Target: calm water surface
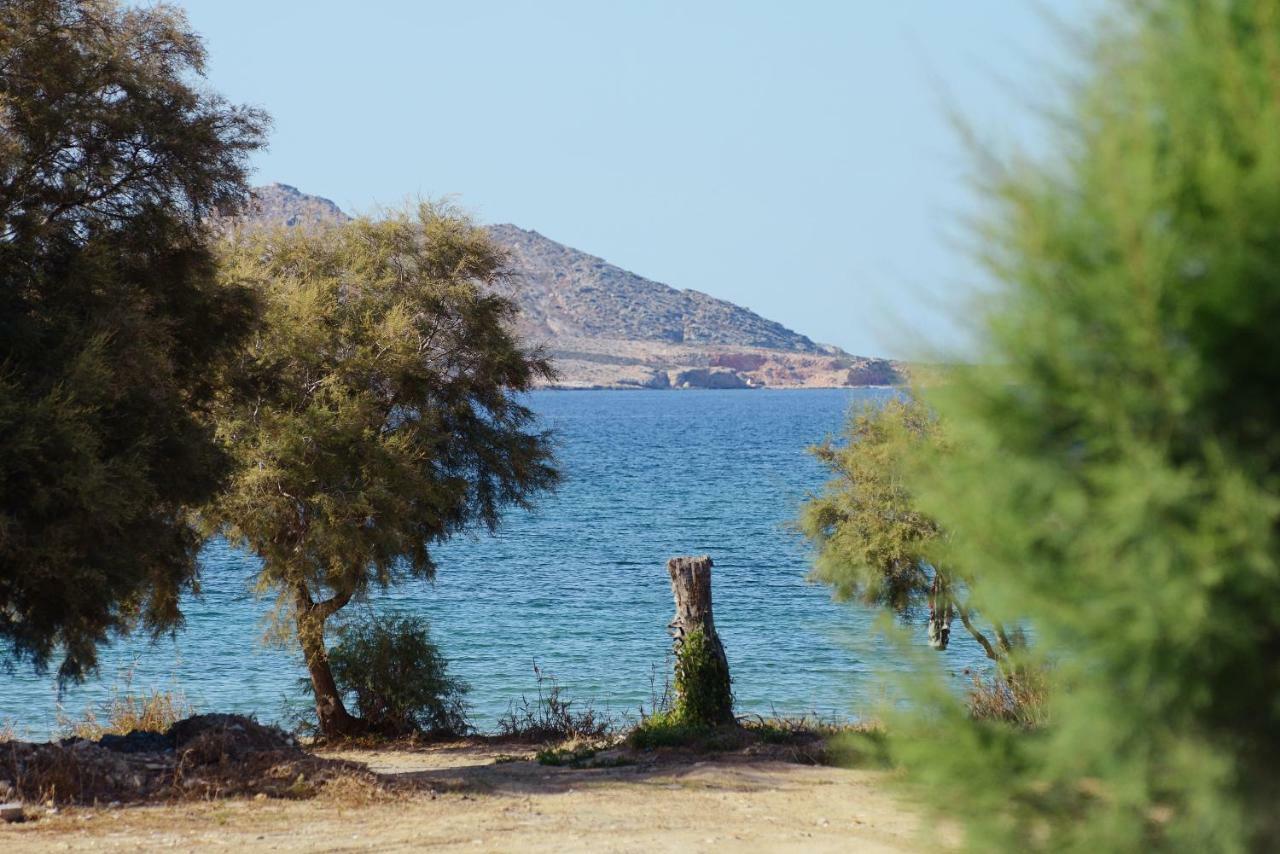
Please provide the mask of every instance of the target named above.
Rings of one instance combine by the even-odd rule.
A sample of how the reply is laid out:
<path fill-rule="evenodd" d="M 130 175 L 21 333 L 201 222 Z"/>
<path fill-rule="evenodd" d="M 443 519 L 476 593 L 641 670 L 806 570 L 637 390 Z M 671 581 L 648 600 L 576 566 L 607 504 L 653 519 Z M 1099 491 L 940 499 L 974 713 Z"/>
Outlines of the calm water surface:
<path fill-rule="evenodd" d="M 875 613 L 855 605 L 833 603 L 826 588 L 806 583 L 807 543 L 785 527 L 803 496 L 821 486 L 825 475 L 804 449 L 838 429 L 849 407 L 890 394 L 880 390 L 749 391 L 550 391 L 533 394 L 533 405 L 556 434 L 566 483 L 532 512 L 514 511 L 498 534 L 461 538 L 437 549 L 438 577 L 373 596 L 371 607 L 426 615 L 454 671 L 471 685 L 473 720 L 490 729 L 514 697 L 535 691 L 534 664 L 555 675 L 570 697 L 588 698 L 618 714 L 649 702 L 653 669 L 664 672 L 669 644 L 665 628 L 674 612 L 664 560 L 678 554 L 712 554 L 716 621 L 730 660 L 738 706 L 744 712 L 814 713 L 844 719 L 870 713 L 884 696 L 888 673 L 908 665 L 874 632 Z M 185 603 L 186 625 L 174 640 L 121 642 L 103 653 L 100 678 L 57 695 L 52 679 L 23 672 L 0 676 L 9 687 L 0 694 L 0 719 L 13 719 L 37 736 L 55 726 L 58 702 L 72 714 L 106 697 L 112 685 L 131 677 L 133 689 L 176 688 L 201 710 L 253 712 L 265 720 L 281 720 L 305 704 L 297 683 L 304 673 L 299 654 L 263 642 L 264 624 L 273 602 L 251 594 L 257 562 L 220 541 L 209 544 L 202 557 L 203 593 Z M 945 659 L 950 670 L 981 664 L 981 652 L 958 632 Z"/>

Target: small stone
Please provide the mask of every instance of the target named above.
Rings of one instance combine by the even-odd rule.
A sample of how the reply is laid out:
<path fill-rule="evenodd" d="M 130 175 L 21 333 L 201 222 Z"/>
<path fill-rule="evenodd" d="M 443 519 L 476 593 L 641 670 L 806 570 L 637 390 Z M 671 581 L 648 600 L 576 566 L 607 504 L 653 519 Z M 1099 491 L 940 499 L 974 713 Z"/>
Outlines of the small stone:
<path fill-rule="evenodd" d="M 17 823 L 25 820 L 25 816 L 22 805 L 19 801 L 0 804 L 0 819 L 7 823 Z"/>

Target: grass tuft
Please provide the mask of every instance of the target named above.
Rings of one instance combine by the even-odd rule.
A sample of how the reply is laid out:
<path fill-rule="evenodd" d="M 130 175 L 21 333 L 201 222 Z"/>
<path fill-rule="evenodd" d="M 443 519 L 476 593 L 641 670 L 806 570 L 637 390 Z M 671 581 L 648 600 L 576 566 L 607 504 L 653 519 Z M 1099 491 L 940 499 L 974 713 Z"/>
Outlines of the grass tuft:
<path fill-rule="evenodd" d="M 578 706 L 577 701 L 565 698 L 554 676 L 545 673 L 535 663 L 534 668 L 537 687 L 537 695 L 532 699 L 523 694 L 519 701 L 513 701 L 499 721 L 500 735 L 505 738 L 534 742 L 552 743 L 574 740 L 596 740 L 608 737 L 616 727 L 612 717 L 597 711 L 589 702 Z"/>
<path fill-rule="evenodd" d="M 124 735 L 136 731 L 162 733 L 167 732 L 175 723 L 192 715 L 195 709 L 181 693 L 156 690 L 140 694 L 131 693 L 127 681 L 124 689 L 113 688 L 111 697 L 98 708 L 88 707 L 79 719 L 70 719 L 59 713 L 58 720 L 59 729 L 71 737 L 97 741 L 105 735 Z"/>

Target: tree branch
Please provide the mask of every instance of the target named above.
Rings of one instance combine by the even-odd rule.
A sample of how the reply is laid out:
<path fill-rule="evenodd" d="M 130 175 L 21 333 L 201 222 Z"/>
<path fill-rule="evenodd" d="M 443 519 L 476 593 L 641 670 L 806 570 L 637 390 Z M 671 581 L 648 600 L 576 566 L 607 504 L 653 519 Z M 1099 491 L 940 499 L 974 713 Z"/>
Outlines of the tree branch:
<path fill-rule="evenodd" d="M 997 622 L 993 622 L 994 629 L 997 637 L 998 642 L 1002 650 L 1006 655 L 1012 652 L 1012 644 L 1009 639 L 1002 624 Z"/>
<path fill-rule="evenodd" d="M 326 619 L 344 606 L 350 601 L 354 594 L 354 590 L 349 590 L 337 592 L 331 599 L 315 603 L 311 606 L 315 614 L 321 619 Z"/>
<path fill-rule="evenodd" d="M 968 609 L 956 602 L 956 607 L 960 615 L 963 625 L 973 638 L 981 645 L 989 659 L 993 661 L 999 662 L 1001 657 L 984 634 L 975 627 L 971 621 Z"/>

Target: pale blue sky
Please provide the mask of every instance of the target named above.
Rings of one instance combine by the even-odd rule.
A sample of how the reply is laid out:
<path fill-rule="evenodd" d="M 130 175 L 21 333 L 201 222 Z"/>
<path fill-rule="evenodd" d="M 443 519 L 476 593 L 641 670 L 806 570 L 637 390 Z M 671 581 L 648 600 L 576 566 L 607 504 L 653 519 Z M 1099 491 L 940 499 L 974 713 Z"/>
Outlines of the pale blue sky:
<path fill-rule="evenodd" d="M 264 106 L 276 120 L 270 150 L 258 156 L 256 182 L 286 182 L 357 212 L 418 195 L 451 195 L 485 222 L 514 222 L 656 280 L 733 300 L 823 342 L 863 354 L 907 356 L 962 340 L 956 331 L 976 275 L 957 242 L 956 219 L 969 208 L 966 156 L 949 125 L 946 109 L 956 109 L 989 139 L 1039 144 L 1027 104 L 1046 92 L 1063 50 L 1041 7 L 1023 0 L 790 2 L 410 2 L 406 0 L 180 0 L 210 49 L 210 84 L 232 99 Z M 1051 4 L 1055 14 L 1074 23 L 1085 17 L 1076 3 Z"/>

